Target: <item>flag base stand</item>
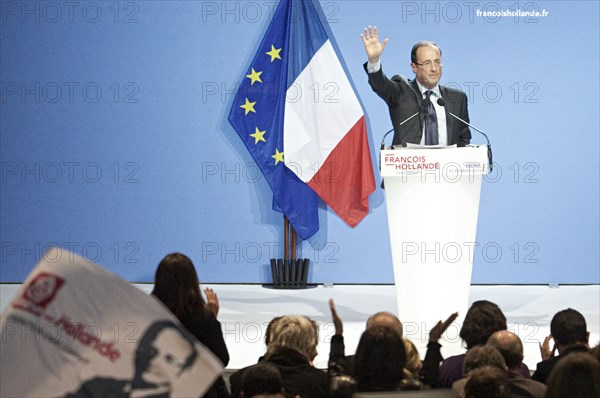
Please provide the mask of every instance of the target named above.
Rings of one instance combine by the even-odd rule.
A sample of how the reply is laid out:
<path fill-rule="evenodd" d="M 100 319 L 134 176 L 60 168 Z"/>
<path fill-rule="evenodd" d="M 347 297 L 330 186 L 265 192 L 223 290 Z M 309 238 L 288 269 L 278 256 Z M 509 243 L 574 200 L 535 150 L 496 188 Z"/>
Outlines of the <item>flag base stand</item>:
<path fill-rule="evenodd" d="M 263 284 L 262 287 L 276 289 L 304 289 L 313 288 L 317 286 L 316 284 L 308 284 L 307 282 L 310 260 L 306 258 L 300 259 L 296 259 L 296 243 L 297 237 L 296 232 L 286 216 L 284 216 L 284 258 L 277 259 L 273 258 L 270 259 L 270 264 L 272 279 L 272 284 Z"/>
<path fill-rule="evenodd" d="M 270 259 L 272 279 L 273 283 L 271 284 L 263 284 L 262 287 L 276 289 L 306 289 L 318 287 L 316 284 L 308 284 L 307 279 L 310 261 L 307 259 L 287 260 L 281 259 Z"/>

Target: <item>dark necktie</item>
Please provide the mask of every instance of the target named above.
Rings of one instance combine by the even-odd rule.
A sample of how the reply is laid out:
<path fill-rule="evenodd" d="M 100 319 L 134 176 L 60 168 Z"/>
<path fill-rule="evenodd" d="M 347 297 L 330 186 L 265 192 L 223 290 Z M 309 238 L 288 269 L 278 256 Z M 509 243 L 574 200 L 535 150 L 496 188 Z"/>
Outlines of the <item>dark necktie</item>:
<path fill-rule="evenodd" d="M 425 145 L 438 145 L 438 128 L 437 117 L 434 106 L 431 100 L 432 91 L 428 90 L 426 93 L 426 97 L 429 101 L 426 109 L 425 122 Z"/>

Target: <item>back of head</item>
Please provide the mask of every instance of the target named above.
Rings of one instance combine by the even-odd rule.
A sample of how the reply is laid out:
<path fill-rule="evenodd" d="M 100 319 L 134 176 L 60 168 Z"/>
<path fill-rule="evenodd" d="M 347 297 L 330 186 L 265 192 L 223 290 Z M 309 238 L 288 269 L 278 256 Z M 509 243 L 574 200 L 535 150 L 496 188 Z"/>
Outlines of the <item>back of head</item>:
<path fill-rule="evenodd" d="M 507 370 L 506 362 L 498 350 L 491 346 L 486 345 L 484 346 L 477 346 L 468 351 L 465 357 L 463 365 L 463 374 L 468 375 L 474 370 L 485 366 L 489 366 L 497 368 L 505 373 Z"/>
<path fill-rule="evenodd" d="M 262 362 L 246 369 L 243 374 L 241 387 L 245 398 L 250 398 L 265 395 L 277 396 L 277 394 L 282 394 L 283 388 L 282 378 L 278 369 L 274 366 L 266 362 Z"/>
<path fill-rule="evenodd" d="M 565 398 L 600 397 L 600 362 L 588 353 L 572 353 L 567 355 L 557 363 L 550 374 L 547 384 L 547 391 L 546 398 Z"/>
<path fill-rule="evenodd" d="M 317 354 L 316 349 L 318 342 L 318 325 L 307 317 L 301 316 L 283 316 L 277 321 L 273 327 L 268 351 L 270 355 L 279 347 L 284 347 L 293 349 L 301 353 L 306 356 L 307 360 L 312 361 Z"/>
<path fill-rule="evenodd" d="M 551 321 L 550 328 L 551 335 L 557 343 L 564 346 L 579 343 L 587 343 L 588 340 L 587 327 L 585 319 L 582 314 L 570 307 L 555 314 Z"/>
<path fill-rule="evenodd" d="M 464 398 L 507 398 L 511 396 L 506 373 L 495 367 L 489 366 L 485 366 L 474 370 L 470 373 L 468 378 L 464 387 Z"/>
<path fill-rule="evenodd" d="M 265 345 L 268 347 L 271 341 L 274 327 L 277 323 L 277 322 L 283 317 L 279 316 L 278 317 L 274 317 L 269 323 L 266 330 L 265 335 Z"/>
<path fill-rule="evenodd" d="M 497 349 L 505 360 L 506 364 L 510 370 L 519 370 L 523 359 L 523 345 L 521 340 L 518 335 L 507 330 L 503 330 L 494 333 L 491 335 L 486 344 Z"/>
<path fill-rule="evenodd" d="M 366 324 L 366 329 L 368 329 L 377 326 L 386 326 L 396 331 L 402 339 L 403 333 L 403 326 L 401 322 L 398 317 L 393 314 L 389 312 L 382 311 L 374 314 L 369 317 Z"/>
<path fill-rule="evenodd" d="M 383 391 L 397 388 L 403 377 L 403 369 L 406 363 L 406 353 L 402 339 L 398 336 L 397 331 L 385 326 L 375 326 L 364 331 L 360 339 L 353 362 L 353 373 L 355 377 L 359 391 Z"/>
<path fill-rule="evenodd" d="M 485 300 L 481 300 L 473 303 L 466 315 L 459 335 L 467 345 L 467 350 L 477 345 L 482 345 L 486 343 L 488 339 L 494 332 L 507 329 L 506 317 L 495 303 Z"/>
<path fill-rule="evenodd" d="M 178 317 L 189 315 L 194 308 L 204 308 L 204 303 L 200 291 L 198 277 L 194 265 L 189 257 L 181 253 L 171 253 L 163 258 L 159 264 L 156 271 L 154 288 L 152 294 L 160 300 Z"/>

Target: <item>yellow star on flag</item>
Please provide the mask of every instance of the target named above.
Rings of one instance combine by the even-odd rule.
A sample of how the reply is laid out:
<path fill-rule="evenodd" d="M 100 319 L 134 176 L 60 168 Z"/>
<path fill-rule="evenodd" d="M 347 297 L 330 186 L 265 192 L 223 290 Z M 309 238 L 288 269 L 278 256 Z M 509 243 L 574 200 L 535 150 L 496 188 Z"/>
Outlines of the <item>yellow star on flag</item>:
<path fill-rule="evenodd" d="M 258 72 L 253 69 L 255 68 L 252 68 L 252 73 L 247 75 L 246 76 L 246 77 L 251 79 L 251 85 L 252 85 L 257 81 L 262 83 L 262 79 L 261 81 L 260 76 L 263 72 L 262 71 Z"/>
<path fill-rule="evenodd" d="M 266 131 L 261 131 L 257 128 L 259 127 L 255 127 L 255 133 L 249 135 L 255 139 L 255 144 L 256 144 L 260 141 L 266 142 L 265 138 L 264 140 L 264 133 L 265 135 Z"/>
<path fill-rule="evenodd" d="M 276 152 L 274 155 L 270 156 L 275 159 L 275 164 L 276 166 L 279 162 L 283 162 L 284 161 L 283 157 L 284 153 L 283 152 L 279 152 L 277 148 L 276 147 Z"/>
<path fill-rule="evenodd" d="M 272 45 L 270 51 L 265 54 L 270 55 L 271 59 L 271 63 L 272 62 L 276 59 L 282 59 L 280 55 L 279 54 L 282 49 L 282 48 L 277 49 Z"/>
<path fill-rule="evenodd" d="M 256 100 L 255 102 L 250 102 L 246 97 L 245 102 L 245 103 L 246 104 L 239 106 L 245 110 L 245 114 L 246 116 L 249 112 L 253 112 L 256 113 L 254 106 L 256 104 Z"/>

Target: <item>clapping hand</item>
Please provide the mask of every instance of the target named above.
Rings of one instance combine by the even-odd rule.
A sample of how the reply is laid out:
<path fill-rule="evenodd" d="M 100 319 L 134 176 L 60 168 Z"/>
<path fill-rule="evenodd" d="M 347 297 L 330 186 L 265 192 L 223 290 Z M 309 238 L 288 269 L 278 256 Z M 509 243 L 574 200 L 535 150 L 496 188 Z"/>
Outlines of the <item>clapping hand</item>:
<path fill-rule="evenodd" d="M 429 334 L 429 342 L 438 342 L 442 335 L 450 325 L 458 316 L 458 312 L 451 314 L 443 323 L 440 319 L 437 323 L 431 330 Z"/>
<path fill-rule="evenodd" d="M 550 335 L 546 337 L 545 338 L 542 344 L 539 344 L 540 351 L 542 359 L 542 360 L 546 360 L 554 356 L 555 352 L 557 348 L 555 344 L 551 351 L 550 348 L 550 341 L 553 337 Z"/>
<path fill-rule="evenodd" d="M 329 299 L 329 306 L 330 308 L 335 329 L 335 335 L 343 335 L 343 323 L 340 317 L 338 316 L 333 299 Z"/>
<path fill-rule="evenodd" d="M 217 317 L 219 310 L 219 301 L 217 295 L 212 289 L 207 287 L 204 291 L 206 295 L 207 299 L 207 308 L 213 313 L 215 317 Z"/>

